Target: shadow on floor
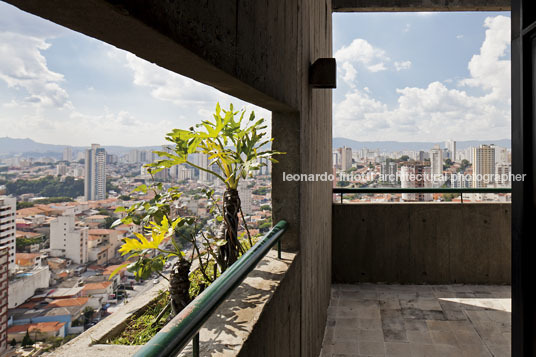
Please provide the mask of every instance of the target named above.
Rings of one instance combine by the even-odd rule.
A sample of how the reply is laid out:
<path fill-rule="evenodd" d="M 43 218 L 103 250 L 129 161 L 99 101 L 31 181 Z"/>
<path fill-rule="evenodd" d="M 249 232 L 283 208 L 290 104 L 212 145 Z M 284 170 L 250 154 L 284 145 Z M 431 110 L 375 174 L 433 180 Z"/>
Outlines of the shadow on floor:
<path fill-rule="evenodd" d="M 458 285 L 405 285 L 354 284 L 350 285 L 333 285 L 321 356 L 445 356 L 510 356 L 511 330 L 511 303 L 510 286 Z"/>

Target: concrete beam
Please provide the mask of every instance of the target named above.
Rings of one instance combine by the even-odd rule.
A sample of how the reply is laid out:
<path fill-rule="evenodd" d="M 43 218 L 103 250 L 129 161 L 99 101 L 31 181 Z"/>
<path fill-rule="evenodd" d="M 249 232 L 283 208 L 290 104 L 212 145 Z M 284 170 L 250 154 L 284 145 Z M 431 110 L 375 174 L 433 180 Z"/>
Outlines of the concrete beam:
<path fill-rule="evenodd" d="M 213 87 L 228 94 L 270 110 L 285 111 L 295 110 L 280 98 L 267 94 L 262 85 L 247 83 L 237 75 L 236 51 L 236 41 L 235 0 L 228 0 L 217 9 L 201 9 L 196 0 L 183 16 L 190 20 L 175 19 L 173 14 L 181 14 L 182 9 L 171 9 L 163 7 L 166 2 L 124 1 L 87 0 L 83 1 L 61 0 L 5 0 L 22 10 L 49 20 L 73 30 L 103 41 L 130 52 L 139 57 L 172 71 Z M 211 26 L 208 20 L 196 16 L 195 11 L 204 12 L 213 20 Z M 187 8 L 190 1 L 179 2 Z M 230 17 L 229 21 L 222 21 L 226 17 Z M 222 12 L 226 7 L 228 12 Z"/>
<path fill-rule="evenodd" d="M 511 7 L 511 0 L 332 0 L 333 12 L 420 12 L 443 11 L 510 11 Z"/>

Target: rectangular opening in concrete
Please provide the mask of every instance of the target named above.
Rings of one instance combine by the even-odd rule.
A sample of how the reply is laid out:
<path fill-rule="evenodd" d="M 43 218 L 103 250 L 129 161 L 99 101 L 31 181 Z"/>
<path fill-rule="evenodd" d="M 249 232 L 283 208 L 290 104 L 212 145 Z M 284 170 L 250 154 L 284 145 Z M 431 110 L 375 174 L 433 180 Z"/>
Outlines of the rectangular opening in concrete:
<path fill-rule="evenodd" d="M 364 191 L 344 193 L 344 202 L 402 202 L 425 201 L 460 202 L 509 202 L 511 198 L 510 188 L 512 181 L 524 178 L 512 174 L 511 164 L 510 53 L 510 12 L 407 12 L 401 13 L 353 12 L 349 13 L 334 13 L 334 56 L 337 60 L 338 72 L 338 87 L 333 93 L 333 166 L 334 188 L 373 188 L 378 190 L 396 188 L 454 189 L 450 192 L 422 192 L 418 193 L 376 192 L 367 195 Z M 504 190 L 461 193 L 455 189 L 496 188 Z M 334 202 L 341 202 L 341 195 L 334 195 Z"/>

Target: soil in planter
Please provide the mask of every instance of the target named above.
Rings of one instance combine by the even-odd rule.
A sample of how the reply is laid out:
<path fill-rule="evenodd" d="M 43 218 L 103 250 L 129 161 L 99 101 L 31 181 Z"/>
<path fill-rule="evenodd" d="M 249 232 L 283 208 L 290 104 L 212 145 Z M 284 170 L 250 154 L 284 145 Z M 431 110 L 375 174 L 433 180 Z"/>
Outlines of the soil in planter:
<path fill-rule="evenodd" d="M 167 309 L 166 313 L 163 315 L 157 323 L 153 325 L 157 317 L 160 313 L 167 305 L 169 301 L 169 291 L 164 291 L 157 298 L 147 305 L 147 307 L 141 315 L 137 316 L 131 316 L 127 321 L 127 325 L 121 334 L 107 341 L 108 344 L 129 345 L 141 345 L 146 343 L 167 323 L 171 309 Z"/>
<path fill-rule="evenodd" d="M 165 291 L 160 293 L 158 297 L 148 304 L 144 312 L 138 316 L 134 315 L 129 318 L 126 323 L 126 328 L 117 336 L 109 339 L 104 342 L 108 344 L 127 345 L 141 345 L 145 344 L 161 329 L 169 322 L 171 310 L 170 307 L 155 325 L 154 323 L 157 317 L 169 302 L 169 291 Z M 211 282 L 206 280 L 200 270 L 197 269 L 190 274 L 190 284 L 189 295 L 192 300 L 196 298 Z M 214 279 L 214 261 L 210 261 L 207 266 L 206 270 L 211 279 Z M 246 252 L 251 246 L 246 237 L 242 237 L 241 242 Z M 260 239 L 260 236 L 252 237 L 253 245 Z M 216 278 L 220 276 L 221 272 L 217 269 Z"/>

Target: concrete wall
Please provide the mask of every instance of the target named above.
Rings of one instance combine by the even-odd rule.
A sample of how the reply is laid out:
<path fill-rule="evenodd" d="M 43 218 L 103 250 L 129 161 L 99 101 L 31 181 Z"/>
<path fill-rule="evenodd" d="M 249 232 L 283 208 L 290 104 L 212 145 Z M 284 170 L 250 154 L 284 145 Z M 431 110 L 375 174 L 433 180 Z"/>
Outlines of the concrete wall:
<path fill-rule="evenodd" d="M 295 259 L 289 267 L 284 276 L 279 283 L 278 287 L 264 307 L 253 329 L 237 355 L 245 357 L 254 356 L 260 357 L 269 356 L 300 356 L 300 350 L 300 312 L 300 282 L 298 272 L 300 271 L 299 260 Z M 256 274 L 255 270 L 252 275 Z"/>
<path fill-rule="evenodd" d="M 511 205 L 507 203 L 410 203 L 406 204 L 333 204 L 333 281 L 341 283 L 360 282 L 414 283 L 458 283 L 509 284 L 511 269 Z"/>

